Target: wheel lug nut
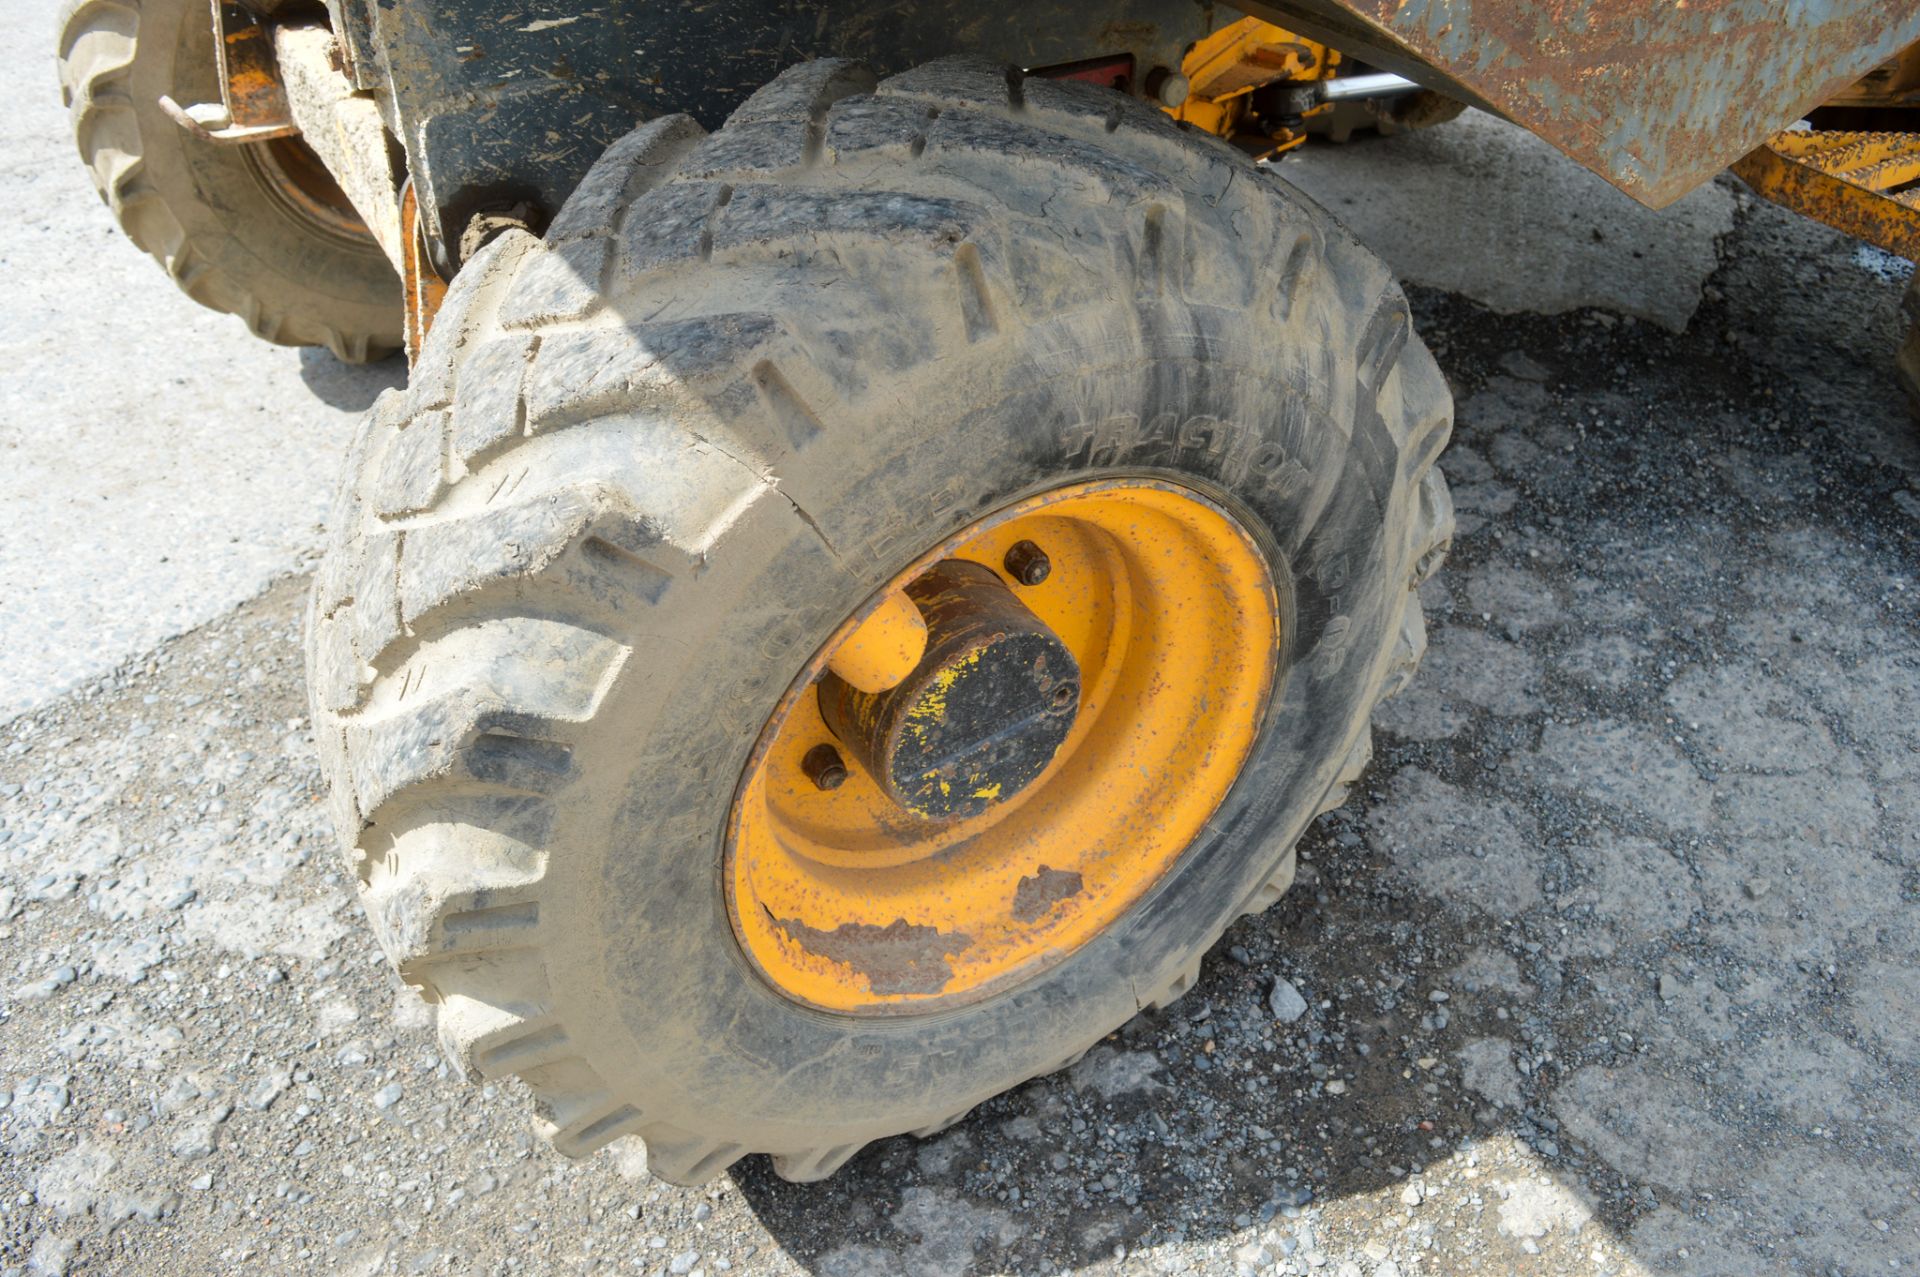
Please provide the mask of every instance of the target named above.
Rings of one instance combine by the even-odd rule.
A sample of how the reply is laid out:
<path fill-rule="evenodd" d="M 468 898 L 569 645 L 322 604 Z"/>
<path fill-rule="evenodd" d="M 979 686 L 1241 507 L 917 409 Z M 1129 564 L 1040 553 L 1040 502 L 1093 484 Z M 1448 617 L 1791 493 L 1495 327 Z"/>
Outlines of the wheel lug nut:
<path fill-rule="evenodd" d="M 1010 547 L 1004 558 L 1005 571 L 1019 584 L 1030 587 L 1039 585 L 1048 578 L 1051 568 L 1050 558 L 1036 543 L 1030 540 L 1022 540 Z"/>
<path fill-rule="evenodd" d="M 848 777 L 848 770 L 838 750 L 830 744 L 821 744 L 810 749 L 801 761 L 802 771 L 820 791 L 831 791 L 840 787 Z"/>

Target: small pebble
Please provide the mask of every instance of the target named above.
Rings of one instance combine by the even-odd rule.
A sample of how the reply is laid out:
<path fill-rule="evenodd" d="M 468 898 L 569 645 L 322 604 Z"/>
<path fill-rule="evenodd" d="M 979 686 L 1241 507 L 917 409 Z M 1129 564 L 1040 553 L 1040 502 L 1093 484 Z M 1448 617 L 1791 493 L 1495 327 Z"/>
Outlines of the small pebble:
<path fill-rule="evenodd" d="M 1304 1016 L 1308 1008 L 1307 1001 L 1295 986 L 1287 980 L 1276 978 L 1269 999 L 1269 1007 L 1275 1018 L 1282 1023 L 1294 1023 Z"/>

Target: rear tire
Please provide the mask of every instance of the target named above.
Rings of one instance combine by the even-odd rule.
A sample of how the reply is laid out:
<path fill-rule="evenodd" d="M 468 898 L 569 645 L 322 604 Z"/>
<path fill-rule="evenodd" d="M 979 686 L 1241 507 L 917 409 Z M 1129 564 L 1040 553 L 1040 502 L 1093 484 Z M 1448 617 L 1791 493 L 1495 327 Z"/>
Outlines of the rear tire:
<path fill-rule="evenodd" d="M 1230 148 L 1104 90 L 956 59 L 879 82 L 860 66 L 826 61 L 797 66 L 751 99 L 711 138 L 683 116 L 654 121 L 609 149 L 541 240 L 511 232 L 480 252 L 454 282 L 407 392 L 386 394 L 365 421 L 312 603 L 309 656 L 315 719 L 338 821 L 379 939 L 404 978 L 437 1006 L 441 1041 L 470 1076 L 524 1078 L 557 1149 L 579 1156 L 626 1134 L 644 1137 L 656 1175 L 695 1183 L 758 1151 L 789 1179 L 823 1178 L 875 1137 L 942 1129 L 983 1099 L 1068 1062 L 1138 1011 L 1177 998 L 1227 924 L 1276 900 L 1292 879 L 1294 841 L 1361 773 L 1373 705 L 1405 682 L 1425 645 L 1416 588 L 1444 556 L 1453 518 L 1436 458 L 1452 424 L 1449 393 L 1385 267 L 1331 218 Z M 1096 938 L 1021 985 L 937 1015 L 849 1017 L 783 998 L 744 961 L 724 905 L 719 862 L 735 788 L 766 720 L 810 655 L 895 572 L 956 530 L 1031 493 L 1102 476 L 1156 476 L 1208 494 L 1254 532 L 1288 595 L 1286 652 L 1254 751 L 1206 829 L 1147 895 Z"/>
<path fill-rule="evenodd" d="M 98 191 L 129 238 L 162 265 L 183 291 L 205 307 L 239 316 L 256 336 L 278 344 L 325 346 L 344 362 L 366 362 L 398 349 L 403 327 L 401 283 L 377 243 L 347 210 L 329 218 L 310 211 L 318 202 L 287 175 L 295 174 L 316 191 L 327 187 L 316 159 L 309 167 L 297 139 L 230 147 L 196 139 L 157 105 L 164 94 L 184 104 L 218 99 L 209 11 L 203 0 L 68 0 L 60 15 L 59 78 L 79 149 Z"/>

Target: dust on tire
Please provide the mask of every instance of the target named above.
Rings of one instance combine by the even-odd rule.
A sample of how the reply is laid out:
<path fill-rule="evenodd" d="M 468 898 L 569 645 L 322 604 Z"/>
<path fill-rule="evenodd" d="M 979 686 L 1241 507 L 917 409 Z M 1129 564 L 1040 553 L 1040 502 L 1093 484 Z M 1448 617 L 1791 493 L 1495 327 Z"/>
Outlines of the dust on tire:
<path fill-rule="evenodd" d="M 540 243 L 515 232 L 492 244 L 456 279 L 407 393 L 390 392 L 367 417 L 315 589 L 308 646 L 316 724 L 337 818 L 376 930 L 403 977 L 436 1004 L 442 1042 L 471 1076 L 523 1078 L 557 1149 L 575 1155 L 638 1134 L 657 1175 L 694 1183 L 757 1151 L 791 1179 L 826 1176 L 872 1138 L 946 1126 L 982 1099 L 1070 1060 L 1141 1008 L 1178 997 L 1221 928 L 1285 890 L 1295 838 L 1365 767 L 1371 707 L 1408 677 L 1425 644 L 1413 588 L 1445 553 L 1452 513 L 1435 461 L 1451 427 L 1450 397 L 1386 269 L 1328 216 L 1231 150 L 1114 94 L 952 59 L 879 82 L 855 64 L 825 60 L 790 69 L 709 138 L 681 116 L 652 122 L 608 150 Z M 1156 890 L 1097 939 L 1025 985 L 932 1022 L 829 1017 L 786 1002 L 746 970 L 718 908 L 717 841 L 747 749 L 793 672 L 865 595 L 942 534 L 1040 487 L 1116 472 L 1171 475 L 1234 506 L 1293 584 L 1289 673 L 1260 743 L 1214 823 Z"/>

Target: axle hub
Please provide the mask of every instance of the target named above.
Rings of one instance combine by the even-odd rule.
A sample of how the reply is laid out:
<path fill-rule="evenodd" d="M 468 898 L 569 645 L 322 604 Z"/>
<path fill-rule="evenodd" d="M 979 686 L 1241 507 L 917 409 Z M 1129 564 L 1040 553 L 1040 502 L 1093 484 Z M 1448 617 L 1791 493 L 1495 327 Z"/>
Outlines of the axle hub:
<path fill-rule="evenodd" d="M 832 672 L 819 683 L 821 717 L 840 742 L 897 805 L 924 818 L 942 820 L 975 815 L 1021 791 L 1045 769 L 1073 726 L 1080 699 L 1080 672 L 1074 657 L 1056 635 L 1021 603 L 992 569 L 962 559 L 939 562 L 904 590 L 926 621 L 928 637 L 920 663 L 898 684 L 880 693 L 866 692 Z"/>

